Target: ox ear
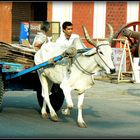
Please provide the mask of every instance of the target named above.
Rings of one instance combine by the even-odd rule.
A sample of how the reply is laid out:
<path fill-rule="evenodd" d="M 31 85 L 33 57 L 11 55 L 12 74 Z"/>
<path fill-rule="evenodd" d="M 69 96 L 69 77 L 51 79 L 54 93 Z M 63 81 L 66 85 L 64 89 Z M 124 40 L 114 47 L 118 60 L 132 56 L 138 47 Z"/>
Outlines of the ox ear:
<path fill-rule="evenodd" d="M 90 56 L 96 53 L 96 48 L 95 47 L 90 50 L 81 54 L 84 56 Z"/>

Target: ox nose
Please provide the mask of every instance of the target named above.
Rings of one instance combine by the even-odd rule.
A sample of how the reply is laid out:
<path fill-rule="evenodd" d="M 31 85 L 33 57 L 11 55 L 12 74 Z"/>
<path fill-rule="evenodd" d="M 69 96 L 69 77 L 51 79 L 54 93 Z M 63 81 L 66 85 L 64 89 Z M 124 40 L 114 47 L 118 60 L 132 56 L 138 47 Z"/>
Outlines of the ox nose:
<path fill-rule="evenodd" d="M 116 72 L 116 70 L 114 69 L 110 69 L 110 73 L 112 74 Z"/>

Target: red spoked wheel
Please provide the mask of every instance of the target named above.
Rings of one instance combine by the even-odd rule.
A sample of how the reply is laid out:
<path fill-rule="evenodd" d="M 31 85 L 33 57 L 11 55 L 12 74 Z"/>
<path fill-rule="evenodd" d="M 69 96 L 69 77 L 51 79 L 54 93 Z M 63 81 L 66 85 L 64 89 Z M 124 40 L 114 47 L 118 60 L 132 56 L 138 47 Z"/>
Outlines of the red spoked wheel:
<path fill-rule="evenodd" d="M 124 38 L 124 36 L 122 34 L 122 30 L 125 28 L 127 28 L 133 31 L 140 32 L 140 21 L 133 21 L 135 22 L 131 22 L 121 26 L 118 31 L 114 34 L 113 39 L 117 39 Z M 137 38 L 133 38 L 127 37 L 129 42 L 130 49 L 131 51 L 132 57 L 140 57 L 139 41 Z M 115 48 L 116 48 L 118 44 L 117 45 L 117 41 L 112 41 L 111 46 Z"/>

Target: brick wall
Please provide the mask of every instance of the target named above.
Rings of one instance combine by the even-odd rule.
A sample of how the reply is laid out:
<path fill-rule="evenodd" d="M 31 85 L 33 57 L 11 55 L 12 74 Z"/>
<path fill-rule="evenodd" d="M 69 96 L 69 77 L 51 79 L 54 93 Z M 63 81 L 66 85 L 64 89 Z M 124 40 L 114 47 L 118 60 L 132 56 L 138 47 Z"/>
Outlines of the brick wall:
<path fill-rule="evenodd" d="M 48 2 L 47 11 L 48 11 L 47 14 L 47 19 L 48 21 L 52 21 L 52 2 L 50 1 Z"/>
<path fill-rule="evenodd" d="M 112 25 L 114 29 L 114 33 L 116 33 L 116 30 L 117 32 L 119 28 L 124 24 L 126 24 L 127 12 L 127 2 L 107 2 L 106 5 L 106 23 L 108 23 Z M 107 37 L 109 33 L 107 29 L 106 34 Z"/>
<path fill-rule="evenodd" d="M 11 15 L 12 7 L 12 2 L 0 2 L 0 41 L 7 42 L 7 43 L 11 43 L 12 35 L 11 31 L 12 25 L 12 13 Z"/>
<path fill-rule="evenodd" d="M 139 15 L 137 16 L 139 16 L 138 20 L 139 19 L 140 22 L 140 2 L 139 3 L 139 13 L 138 11 Z M 140 27 L 139 25 L 138 31 L 140 31 Z"/>
<path fill-rule="evenodd" d="M 82 25 L 85 25 L 88 31 L 90 36 L 92 37 L 93 35 L 93 18 L 94 6 L 94 2 L 73 2 L 73 7 L 72 12 L 73 10 L 72 16 L 73 28 L 73 32 L 79 34 L 83 39 L 84 35 L 82 28 Z M 90 47 L 92 46 L 85 41 L 87 40 L 83 40 L 84 43 L 89 47 Z"/>

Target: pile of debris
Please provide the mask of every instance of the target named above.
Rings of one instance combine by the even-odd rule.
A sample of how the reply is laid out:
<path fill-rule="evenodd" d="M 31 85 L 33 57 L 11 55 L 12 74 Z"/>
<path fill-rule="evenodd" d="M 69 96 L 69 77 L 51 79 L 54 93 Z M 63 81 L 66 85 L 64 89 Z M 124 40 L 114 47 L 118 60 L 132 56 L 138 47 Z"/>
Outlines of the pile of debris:
<path fill-rule="evenodd" d="M 21 45 L 19 44 L 9 44 L 4 42 L 0 42 L 0 61 L 3 62 L 12 62 L 22 64 L 29 66 L 29 67 L 34 66 L 34 58 L 35 50 L 32 49 Z"/>

